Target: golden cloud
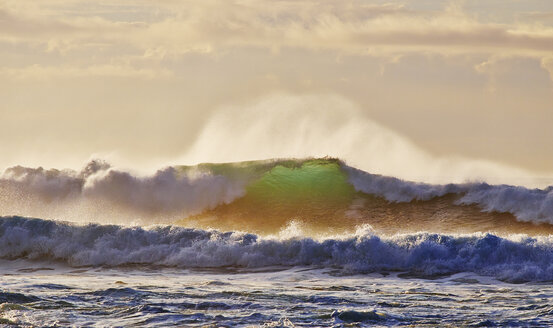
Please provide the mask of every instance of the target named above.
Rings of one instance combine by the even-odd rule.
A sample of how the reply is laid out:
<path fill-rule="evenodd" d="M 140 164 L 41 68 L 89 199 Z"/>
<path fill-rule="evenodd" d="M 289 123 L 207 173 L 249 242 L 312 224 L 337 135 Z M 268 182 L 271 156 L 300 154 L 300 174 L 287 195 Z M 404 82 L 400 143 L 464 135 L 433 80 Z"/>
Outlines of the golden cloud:
<path fill-rule="evenodd" d="M 159 1 L 95 2 L 95 10 L 90 10 L 86 2 L 66 0 L 46 0 L 39 3 L 21 0 L 5 2 L 0 8 L 0 41 L 35 45 L 44 51 L 59 51 L 63 56 L 87 48 L 89 56 L 101 51 L 107 62 L 99 64 L 103 67 L 110 64 L 111 57 L 129 56 L 157 60 L 192 52 L 201 53 L 215 53 L 238 47 L 259 47 L 275 50 L 287 48 L 304 48 L 321 51 L 389 56 L 413 53 L 500 55 L 532 57 L 541 60 L 553 54 L 553 29 L 537 21 L 533 24 L 512 22 L 500 23 L 485 22 L 464 12 L 460 6 L 451 5 L 439 11 L 409 9 L 400 4 L 367 4 L 361 1 L 257 1 L 243 0 Z M 549 64 L 541 64 L 547 70 Z"/>

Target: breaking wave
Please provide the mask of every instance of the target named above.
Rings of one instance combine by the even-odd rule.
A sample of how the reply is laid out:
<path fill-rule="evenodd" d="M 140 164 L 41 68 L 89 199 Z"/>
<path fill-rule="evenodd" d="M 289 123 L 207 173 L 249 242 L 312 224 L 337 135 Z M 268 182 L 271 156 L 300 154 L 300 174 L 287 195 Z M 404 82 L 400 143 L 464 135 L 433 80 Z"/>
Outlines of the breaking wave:
<path fill-rule="evenodd" d="M 258 233 L 275 233 L 292 221 L 301 223 L 308 230 L 351 230 L 362 224 L 371 224 L 378 231 L 392 232 L 427 231 L 438 228 L 437 232 L 468 232 L 487 231 L 532 233 L 539 231 L 550 232 L 553 221 L 553 187 L 534 189 L 509 185 L 491 185 L 481 182 L 441 185 L 411 182 L 392 177 L 371 174 L 349 166 L 336 158 L 295 160 L 289 159 L 168 167 L 148 176 L 141 176 L 117 169 L 102 161 L 92 161 L 80 171 L 17 167 L 8 168 L 0 178 L 0 215 L 17 215 L 85 222 L 124 223 L 134 222 L 140 224 L 167 223 L 232 230 L 243 229 Z"/>
<path fill-rule="evenodd" d="M 362 229 L 351 235 L 320 240 L 303 237 L 299 238 L 265 238 L 249 233 L 194 229 L 172 226 L 160 226 L 148 228 L 92 224 L 80 226 L 54 221 L 16 217 L 0 217 L 0 258 L 10 260 L 19 259 L 49 261 L 58 261 L 71 266 L 109 266 L 148 265 L 187 268 L 223 268 L 234 267 L 253 268 L 283 266 L 325 267 L 346 274 L 398 271 L 417 276 L 437 276 L 463 272 L 473 272 L 511 282 L 553 280 L 553 237 L 531 237 L 520 235 L 503 238 L 490 234 L 449 235 L 445 234 L 419 233 L 390 236 L 379 236 L 369 229 Z"/>
<path fill-rule="evenodd" d="M 463 197 L 458 199 L 457 204 L 477 204 L 484 212 L 494 212 L 511 213 L 518 219 L 522 221 L 544 222 L 553 223 L 553 186 L 542 189 L 530 189 L 521 186 L 503 185 L 490 185 L 486 183 L 474 183 L 458 184 L 436 185 L 421 183 L 408 182 L 395 178 L 370 174 L 350 167 L 344 168 L 349 172 L 350 180 L 357 190 L 369 194 L 381 196 L 391 202 L 410 202 L 414 200 L 423 201 L 449 194 L 457 194 Z"/>
<path fill-rule="evenodd" d="M 180 217 L 205 210 L 230 201 L 243 195 L 243 181 L 230 182 L 226 177 L 198 171 L 179 172 L 176 168 L 168 167 L 148 176 L 140 176 L 114 168 L 102 161 L 91 161 L 81 171 L 18 167 L 7 168 L 0 180 L 0 214 L 16 214 L 64 219 L 68 220 L 114 222 L 143 221 L 158 216 L 157 221 L 165 221 L 176 216 Z"/>

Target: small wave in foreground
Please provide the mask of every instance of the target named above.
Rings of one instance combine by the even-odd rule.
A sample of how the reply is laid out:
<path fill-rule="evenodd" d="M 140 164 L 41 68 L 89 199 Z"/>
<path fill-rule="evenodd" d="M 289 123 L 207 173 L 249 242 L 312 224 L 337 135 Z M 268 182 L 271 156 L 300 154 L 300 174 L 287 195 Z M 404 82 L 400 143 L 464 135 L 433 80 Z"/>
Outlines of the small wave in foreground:
<path fill-rule="evenodd" d="M 232 267 L 255 268 L 279 266 L 310 266 L 334 269 L 344 274 L 353 274 L 375 272 L 400 271 L 413 275 L 430 277 L 465 272 L 472 272 L 510 282 L 531 281 L 553 281 L 553 237 L 531 237 L 520 235 L 504 238 L 489 234 L 451 235 L 426 233 L 380 236 L 369 230 L 359 231 L 355 235 L 319 240 L 302 237 L 280 239 L 276 238 L 264 238 L 248 233 L 193 229 L 174 226 L 158 226 L 150 228 L 90 224 L 83 227 L 54 221 L 16 217 L 5 217 L 0 219 L 0 258 L 11 260 L 20 259 L 61 262 L 71 266 L 162 266 L 184 268 L 225 268 Z"/>

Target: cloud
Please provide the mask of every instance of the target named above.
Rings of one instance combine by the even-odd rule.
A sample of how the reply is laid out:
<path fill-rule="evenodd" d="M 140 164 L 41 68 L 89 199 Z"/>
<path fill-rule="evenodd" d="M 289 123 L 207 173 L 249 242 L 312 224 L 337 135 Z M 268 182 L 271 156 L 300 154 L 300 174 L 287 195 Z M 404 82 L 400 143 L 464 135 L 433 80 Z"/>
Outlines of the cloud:
<path fill-rule="evenodd" d="M 106 65 L 97 65 L 85 67 L 65 66 L 48 66 L 32 65 L 21 68 L 0 68 L 0 76 L 16 79 L 22 79 L 45 80 L 53 78 L 99 77 L 112 77 L 129 78 L 152 79 L 165 79 L 170 78 L 174 75 L 171 71 L 164 69 L 155 70 L 144 68 L 137 68 L 128 66 Z"/>
<path fill-rule="evenodd" d="M 472 55 L 496 56 L 500 55 L 528 57 L 540 60 L 553 52 L 553 28 L 537 20 L 531 23 L 485 21 L 464 11 L 456 1 L 440 10 L 413 9 L 398 3 L 368 3 L 364 1 L 307 1 L 195 0 L 180 2 L 167 0 L 154 3 L 137 0 L 114 3 L 99 1 L 92 5 L 77 0 L 47 0 L 39 2 L 6 0 L 0 7 L 0 41 L 30 45 L 45 52 L 57 52 L 67 60 L 75 61 L 74 66 L 82 66 L 82 61 L 104 60 L 94 65 L 109 66 L 116 57 L 140 58 L 154 62 L 190 53 L 217 54 L 236 48 L 267 48 L 278 54 L 280 49 L 297 48 L 318 51 L 331 51 L 343 54 L 362 54 L 374 56 L 395 57 L 407 54 Z M 149 75 L 153 67 L 145 67 L 140 76 Z M 79 69 L 80 73 L 93 72 Z"/>
<path fill-rule="evenodd" d="M 553 51 L 553 30 L 526 25 L 487 23 L 481 22 L 457 9 L 450 8 L 437 12 L 413 11 L 397 5 L 364 5 L 358 1 L 347 4 L 325 2 L 321 5 L 309 1 L 291 2 L 279 2 L 274 7 L 262 2 L 226 2 L 210 1 L 188 4 L 186 10 L 176 9 L 179 14 L 149 25 L 145 32 L 149 41 L 173 51 L 187 52 L 196 49 L 210 49 L 215 50 L 229 47 L 252 46 L 271 48 L 278 47 L 292 47 L 316 49 L 329 49 L 342 52 L 365 53 L 374 48 L 382 52 L 406 53 L 413 52 L 460 53 L 512 53 L 524 55 L 536 55 Z"/>
<path fill-rule="evenodd" d="M 481 22 L 463 12 L 459 7 L 451 6 L 437 12 L 409 10 L 399 4 L 368 4 L 358 1 L 348 2 L 280 1 L 268 3 L 264 1 L 188 1 L 183 4 L 160 2 L 157 8 L 168 14 L 160 15 L 157 20 L 149 21 L 137 13 L 134 21 L 123 20 L 123 12 L 118 12 L 118 7 L 106 7 L 104 12 L 94 12 L 105 16 L 91 16 L 75 15 L 75 4 L 69 14 L 59 8 L 56 16 L 44 9 L 49 15 L 40 15 L 40 6 L 37 13 L 31 14 L 3 9 L 0 14 L 3 18 L 0 22 L 4 37 L 35 40 L 45 37 L 49 39 L 69 39 L 75 42 L 90 42 L 91 38 L 98 42 L 122 42 L 138 48 L 145 52 L 161 47 L 171 52 L 205 51 L 240 46 L 279 47 L 296 47 L 361 52 L 373 47 L 395 52 L 410 51 L 459 52 L 491 52 L 506 51 L 518 53 L 540 53 L 553 51 L 553 29 L 534 25 L 501 24 Z"/>
<path fill-rule="evenodd" d="M 541 63 L 541 67 L 547 71 L 548 71 L 549 74 L 552 81 L 553 81 L 553 56 L 550 56 L 542 58 Z"/>

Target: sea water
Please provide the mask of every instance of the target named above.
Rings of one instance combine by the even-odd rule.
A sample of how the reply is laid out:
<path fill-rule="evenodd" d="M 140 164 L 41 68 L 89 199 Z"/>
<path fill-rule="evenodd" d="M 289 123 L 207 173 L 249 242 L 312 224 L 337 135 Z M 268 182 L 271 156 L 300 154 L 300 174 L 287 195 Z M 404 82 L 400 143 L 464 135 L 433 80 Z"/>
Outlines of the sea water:
<path fill-rule="evenodd" d="M 94 160 L 80 171 L 17 167 L 9 168 L 0 179 L 0 326 L 28 327 L 109 326 L 163 327 L 170 326 L 232 327 L 367 326 L 451 326 L 548 327 L 553 322 L 553 188 L 531 189 L 523 186 L 491 185 L 481 182 L 439 185 L 410 182 L 360 171 L 336 159 L 291 159 L 162 168 L 150 176 L 140 176 Z"/>
<path fill-rule="evenodd" d="M 164 327 L 171 326 L 222 327 L 301 327 L 305 326 L 352 327 L 424 326 L 547 327 L 553 325 L 553 306 L 550 302 L 553 292 L 552 285 L 540 283 L 511 284 L 470 273 L 461 273 L 442 278 L 426 279 L 399 275 L 395 273 L 344 276 L 330 269 L 316 268 L 265 268 L 261 270 L 225 270 L 203 271 L 151 268 L 100 269 L 87 267 L 78 269 L 19 262 L 10 264 L 3 269 L 0 314 L 3 325 L 30 326 L 89 326 L 93 327 L 120 326 Z"/>

